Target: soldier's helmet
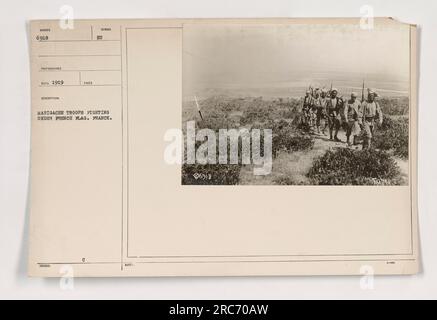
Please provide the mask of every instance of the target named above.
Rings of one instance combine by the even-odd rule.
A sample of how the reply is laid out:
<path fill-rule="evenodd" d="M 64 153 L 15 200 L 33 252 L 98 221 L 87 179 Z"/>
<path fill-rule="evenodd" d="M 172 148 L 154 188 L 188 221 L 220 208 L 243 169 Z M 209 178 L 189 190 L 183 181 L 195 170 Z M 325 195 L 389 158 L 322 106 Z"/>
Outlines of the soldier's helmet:
<path fill-rule="evenodd" d="M 351 93 L 351 98 L 357 98 L 357 94 L 354 92 Z"/>

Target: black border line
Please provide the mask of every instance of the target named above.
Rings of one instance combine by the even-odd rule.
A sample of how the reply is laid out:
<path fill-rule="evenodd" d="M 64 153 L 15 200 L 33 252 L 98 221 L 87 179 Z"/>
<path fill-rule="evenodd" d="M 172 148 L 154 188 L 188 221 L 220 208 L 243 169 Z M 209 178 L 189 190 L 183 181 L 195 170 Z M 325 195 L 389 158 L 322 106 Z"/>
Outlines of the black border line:
<path fill-rule="evenodd" d="M 322 257 L 324 256 L 329 257 L 372 256 L 414 256 L 413 246 L 411 243 L 412 253 L 376 254 L 338 254 L 330 255 L 326 254 L 312 255 L 253 255 L 205 256 L 142 256 L 144 255 L 134 256 L 129 255 L 129 135 L 127 131 L 127 208 L 127 258 L 135 258 L 140 259 L 155 258 L 222 258 L 255 257 Z M 182 52 L 183 50 L 183 30 L 184 25 L 183 22 L 181 27 L 145 27 L 125 28 L 126 55 L 127 99 L 127 110 L 129 109 L 128 96 L 129 96 L 128 92 L 128 74 L 129 70 L 128 65 L 128 42 L 127 38 L 128 30 L 155 29 L 182 29 Z M 409 96 L 410 106 L 409 110 L 410 116 L 409 128 L 411 129 L 411 65 L 410 68 L 410 92 Z M 409 43 L 410 51 L 410 66 L 411 64 L 411 30 L 410 33 L 410 39 Z M 411 152 L 410 150 L 409 157 L 409 164 L 411 167 Z M 413 227 L 411 224 L 411 238 L 413 235 Z M 410 210 L 411 216 L 411 221 L 413 218 L 413 214 L 412 209 Z M 332 261 L 347 261 L 349 260 L 340 259 Z M 371 260 L 352 260 L 355 261 L 373 261 Z M 174 263 L 169 261 L 167 262 L 156 262 L 159 263 Z M 410 195 L 412 191 L 412 187 L 410 182 Z M 411 171 L 408 178 L 411 182 Z M 411 206 L 413 205 L 411 195 L 410 197 Z M 389 260 L 392 261 L 403 261 L 398 259 L 396 260 Z M 129 126 L 129 121 L 127 124 L 127 129 Z M 380 260 L 382 261 L 386 261 L 390 259 Z M 319 261 L 317 260 L 307 260 L 310 261 Z M 144 263 L 153 263 L 151 262 L 141 262 Z M 301 260 L 292 260 L 295 261 L 303 261 Z M 273 261 L 265 261 L 269 263 Z M 409 138 L 411 139 L 411 133 Z"/>
<path fill-rule="evenodd" d="M 407 258 L 409 259 L 398 259 L 394 260 L 380 259 L 359 259 L 337 260 L 329 259 L 325 260 L 321 259 L 315 260 L 237 260 L 225 261 L 221 260 L 213 261 L 152 261 L 148 262 L 144 261 L 136 262 L 131 262 L 135 265 L 136 264 L 194 264 L 201 263 L 205 264 L 224 263 L 297 263 L 328 262 L 376 262 L 409 261 L 416 261 L 416 259 Z M 48 263 L 36 263 L 41 266 L 47 265 L 82 265 L 105 264 L 119 264 L 119 262 L 50 262 Z"/>
<path fill-rule="evenodd" d="M 123 261 L 124 257 L 124 241 L 123 243 L 124 237 L 124 119 L 123 115 L 124 111 L 124 92 L 123 80 L 124 76 L 123 71 L 122 33 L 122 26 L 121 23 L 119 27 L 120 31 L 119 39 L 120 49 L 120 60 L 121 90 L 121 115 L 120 113 L 121 119 L 121 192 L 121 250 L 121 265 L 120 267 L 122 272 L 124 263 Z"/>

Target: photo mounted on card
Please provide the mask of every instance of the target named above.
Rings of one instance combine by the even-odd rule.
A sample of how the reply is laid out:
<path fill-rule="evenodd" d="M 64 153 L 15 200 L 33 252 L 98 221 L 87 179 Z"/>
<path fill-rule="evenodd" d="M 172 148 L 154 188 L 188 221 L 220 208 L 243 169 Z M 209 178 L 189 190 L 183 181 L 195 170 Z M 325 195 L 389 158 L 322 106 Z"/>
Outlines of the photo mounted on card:
<path fill-rule="evenodd" d="M 56 20 L 39 20 L 30 22 L 32 102 L 31 214 L 29 275 L 44 277 L 59 277 L 67 269 L 75 276 L 219 276 L 413 274 L 419 271 L 417 204 L 417 50 L 416 27 L 387 18 L 374 18 L 370 26 L 358 18 L 279 19 L 233 19 L 75 20 L 73 29 Z"/>
<path fill-rule="evenodd" d="M 197 25 L 184 25 L 183 85 L 182 123 L 186 137 L 184 164 L 182 168 L 182 183 L 201 185 L 356 185 L 389 186 L 408 185 L 409 169 L 410 45 L 408 28 L 377 26 L 371 31 L 363 31 L 358 24 L 337 25 L 328 27 L 323 24 L 225 24 Z"/>

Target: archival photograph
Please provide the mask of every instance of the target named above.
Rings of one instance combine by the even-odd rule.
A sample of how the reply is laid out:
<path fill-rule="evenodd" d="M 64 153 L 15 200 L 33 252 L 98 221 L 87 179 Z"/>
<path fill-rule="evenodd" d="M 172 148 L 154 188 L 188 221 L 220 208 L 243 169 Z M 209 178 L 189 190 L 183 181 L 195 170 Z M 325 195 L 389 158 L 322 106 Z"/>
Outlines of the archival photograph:
<path fill-rule="evenodd" d="M 288 185 L 405 186 L 409 184 L 410 42 L 409 26 L 398 23 L 376 23 L 370 28 L 364 28 L 358 22 L 345 24 L 326 23 L 304 24 L 201 24 L 185 25 L 183 33 L 183 83 L 182 128 L 184 139 L 181 179 L 182 185 Z"/>

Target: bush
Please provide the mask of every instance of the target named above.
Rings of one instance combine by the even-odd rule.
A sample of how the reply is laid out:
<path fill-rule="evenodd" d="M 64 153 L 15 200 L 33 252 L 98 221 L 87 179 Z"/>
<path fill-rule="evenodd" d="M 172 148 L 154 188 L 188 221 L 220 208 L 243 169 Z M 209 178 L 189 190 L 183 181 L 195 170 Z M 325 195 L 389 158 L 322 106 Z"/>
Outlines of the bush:
<path fill-rule="evenodd" d="M 292 178 L 284 176 L 277 178 L 274 181 L 275 184 L 278 185 L 298 185 Z"/>
<path fill-rule="evenodd" d="M 287 121 L 282 119 L 278 121 L 268 120 L 264 126 L 255 125 L 251 129 L 258 128 L 262 128 L 262 127 L 271 129 L 273 134 L 272 143 L 272 154 L 275 159 L 280 150 L 284 150 L 289 152 L 296 151 L 303 151 L 312 149 L 314 144 L 314 140 L 311 136 L 307 135 L 303 135 L 300 131 L 295 128 L 292 121 Z"/>
<path fill-rule="evenodd" d="M 312 180 L 313 184 L 320 185 L 398 185 L 402 184 L 402 180 L 400 170 L 393 158 L 386 152 L 373 149 L 367 150 L 353 150 L 345 148 L 341 148 L 334 151 L 328 151 L 321 157 L 316 160 L 307 175 Z"/>
<path fill-rule="evenodd" d="M 273 153 L 273 157 L 276 157 L 278 152 L 281 150 L 285 150 L 289 152 L 298 151 L 304 151 L 312 149 L 314 145 L 314 139 L 310 136 L 303 135 L 297 132 L 293 127 L 289 126 L 285 126 L 275 131 L 273 138 L 273 144 L 272 148 Z"/>
<path fill-rule="evenodd" d="M 294 119 L 298 114 L 299 116 L 299 102 L 295 100 L 294 100 L 284 105 L 286 108 L 282 110 L 280 115 L 282 118 L 289 119 Z"/>
<path fill-rule="evenodd" d="M 408 115 L 409 111 L 409 98 L 407 97 L 384 97 L 379 100 L 379 102 L 381 107 L 384 114 L 387 115 Z"/>
<path fill-rule="evenodd" d="M 408 158 L 409 154 L 409 122 L 407 118 L 400 118 L 394 119 L 387 117 L 385 117 L 382 125 L 376 130 L 372 141 L 375 148 L 382 150 L 393 150 L 393 154 L 404 159 Z"/>
<path fill-rule="evenodd" d="M 257 122 L 264 123 L 272 119 L 274 109 L 272 105 L 267 105 L 267 106 L 262 104 L 261 101 L 257 101 L 258 103 L 249 108 L 245 110 L 241 119 L 241 124 L 246 125 L 253 124 Z"/>

